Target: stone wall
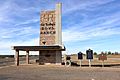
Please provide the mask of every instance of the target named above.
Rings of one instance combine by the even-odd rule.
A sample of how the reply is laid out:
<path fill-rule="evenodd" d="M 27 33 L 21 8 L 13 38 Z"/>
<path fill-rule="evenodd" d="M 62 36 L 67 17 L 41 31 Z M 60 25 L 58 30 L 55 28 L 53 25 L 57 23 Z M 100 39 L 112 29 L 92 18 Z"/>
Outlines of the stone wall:
<path fill-rule="evenodd" d="M 49 65 L 49 63 L 52 64 L 61 64 L 62 56 L 61 51 L 57 51 L 53 50 L 55 51 L 47 50 L 49 51 L 40 51 L 39 56 L 39 64 L 43 65 L 48 63 Z"/>
<path fill-rule="evenodd" d="M 56 51 L 52 51 L 48 50 L 50 51 L 40 51 L 39 58 L 39 62 L 40 64 L 51 63 L 51 64 L 54 63 L 55 65 L 56 61 Z"/>

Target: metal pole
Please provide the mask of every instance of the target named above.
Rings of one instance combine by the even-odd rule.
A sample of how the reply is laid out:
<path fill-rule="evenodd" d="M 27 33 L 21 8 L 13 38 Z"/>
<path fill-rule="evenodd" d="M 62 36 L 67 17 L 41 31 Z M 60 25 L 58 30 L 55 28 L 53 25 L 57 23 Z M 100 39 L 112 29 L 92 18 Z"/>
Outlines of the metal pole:
<path fill-rule="evenodd" d="M 89 67 L 91 67 L 91 59 L 89 59 Z"/>
<path fill-rule="evenodd" d="M 102 60 L 102 67 L 104 67 L 104 60 Z"/>
<path fill-rule="evenodd" d="M 66 54 L 64 54 L 64 61 L 66 67 Z"/>
<path fill-rule="evenodd" d="M 82 65 L 82 60 L 80 58 L 80 68 Z"/>

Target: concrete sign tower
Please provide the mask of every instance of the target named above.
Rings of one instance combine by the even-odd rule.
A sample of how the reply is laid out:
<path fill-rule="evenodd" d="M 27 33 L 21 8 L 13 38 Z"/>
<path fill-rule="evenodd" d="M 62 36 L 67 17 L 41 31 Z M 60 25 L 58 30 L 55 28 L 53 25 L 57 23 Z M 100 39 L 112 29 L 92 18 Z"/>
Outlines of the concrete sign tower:
<path fill-rule="evenodd" d="M 62 45 L 62 38 L 61 23 L 61 3 L 57 3 L 59 4 L 56 4 L 56 10 L 48 11 L 42 11 L 40 15 L 40 27 L 41 25 L 40 30 L 40 45 Z"/>
<path fill-rule="evenodd" d="M 42 11 L 40 15 L 40 27 L 41 25 L 40 30 L 40 47 L 41 45 L 45 47 L 51 46 L 53 47 L 53 50 L 41 51 L 39 53 L 39 58 L 40 56 L 39 61 L 40 59 L 39 63 L 42 64 L 48 64 L 52 63 L 61 64 L 62 60 L 62 53 L 61 51 L 63 50 L 58 50 L 54 49 L 54 47 L 58 46 L 63 48 L 62 45 L 62 32 L 61 28 L 62 30 L 61 25 L 61 3 L 57 3 L 59 4 L 56 4 L 56 8 L 55 10 L 47 11 Z"/>

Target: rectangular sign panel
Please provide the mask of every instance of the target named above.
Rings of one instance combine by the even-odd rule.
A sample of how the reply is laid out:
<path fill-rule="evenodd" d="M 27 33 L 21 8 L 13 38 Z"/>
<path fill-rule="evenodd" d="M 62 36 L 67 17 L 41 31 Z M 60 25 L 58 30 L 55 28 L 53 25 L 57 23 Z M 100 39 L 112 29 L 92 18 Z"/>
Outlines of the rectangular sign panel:
<path fill-rule="evenodd" d="M 86 58 L 89 59 L 93 59 L 93 50 L 90 50 L 90 49 L 86 51 Z"/>
<path fill-rule="evenodd" d="M 40 45 L 51 45 L 55 44 L 55 37 L 56 32 L 55 28 L 56 30 L 55 25 L 56 25 L 55 20 L 55 11 L 42 11 L 40 15 L 41 15 L 40 20 Z"/>

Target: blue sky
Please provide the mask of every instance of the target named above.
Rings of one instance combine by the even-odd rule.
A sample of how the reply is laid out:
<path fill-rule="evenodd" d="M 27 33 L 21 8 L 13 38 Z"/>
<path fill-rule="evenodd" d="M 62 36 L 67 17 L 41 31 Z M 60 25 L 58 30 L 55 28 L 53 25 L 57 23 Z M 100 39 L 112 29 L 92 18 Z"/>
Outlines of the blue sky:
<path fill-rule="evenodd" d="M 25 45 L 32 46 L 39 45 L 39 35 L 40 25 L 39 27 L 40 21 L 40 11 L 45 10 L 51 10 L 55 9 L 55 4 L 59 2 L 63 3 L 62 4 L 62 37 L 63 43 L 66 47 L 66 52 L 64 53 L 71 54 L 77 53 L 80 51 L 85 52 L 85 50 L 90 48 L 99 53 L 102 51 L 109 51 L 116 52 L 114 51 L 120 52 L 120 0 L 0 0 L 0 46 L 0 55 L 3 54 L 14 54 L 14 50 L 11 50 L 11 46 L 16 45 Z"/>

